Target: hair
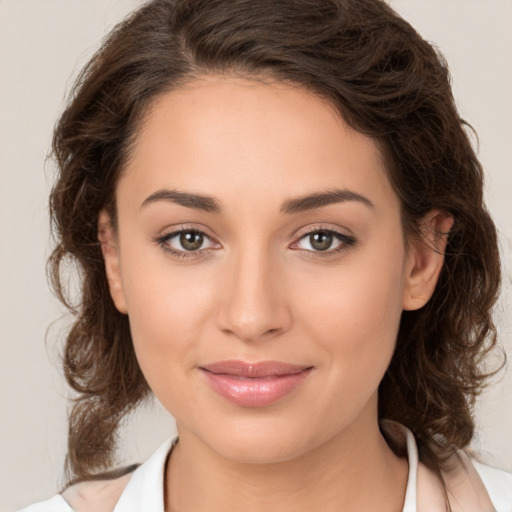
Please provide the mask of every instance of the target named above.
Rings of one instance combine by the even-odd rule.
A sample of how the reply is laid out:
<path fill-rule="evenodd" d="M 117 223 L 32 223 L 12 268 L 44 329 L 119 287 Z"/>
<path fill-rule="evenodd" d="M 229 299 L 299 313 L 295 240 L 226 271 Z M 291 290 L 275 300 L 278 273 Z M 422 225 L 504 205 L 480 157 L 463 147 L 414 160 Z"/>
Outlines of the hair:
<path fill-rule="evenodd" d="M 75 394 L 70 413 L 67 464 L 69 482 L 86 479 L 113 465 L 119 422 L 151 393 L 135 357 L 127 316 L 117 311 L 110 296 L 98 235 L 98 213 L 106 207 L 115 223 L 115 189 L 146 112 L 159 96 L 205 74 L 271 79 L 304 87 L 330 102 L 352 128 L 377 140 L 386 158 L 388 176 L 401 202 L 403 226 L 407 236 L 421 236 L 421 219 L 434 208 L 453 216 L 454 225 L 449 234 L 444 266 L 432 299 L 419 311 L 403 311 L 394 357 L 379 387 L 379 419 L 393 419 L 407 426 L 416 436 L 421 459 L 440 475 L 453 451 L 467 446 L 474 434 L 473 405 L 490 373 L 485 370 L 484 357 L 496 343 L 496 329 L 490 314 L 499 290 L 500 268 L 496 229 L 483 203 L 483 171 L 470 142 L 465 121 L 459 117 L 452 95 L 448 68 L 442 55 L 382 0 L 153 0 L 143 6 L 114 29 L 78 77 L 69 102 L 56 127 L 52 146 L 59 173 L 50 197 L 50 213 L 56 245 L 48 263 L 54 291 L 77 318 L 67 336 L 63 360 L 65 375 Z M 70 299 L 61 270 L 72 261 L 79 270 L 81 291 L 77 300 Z"/>

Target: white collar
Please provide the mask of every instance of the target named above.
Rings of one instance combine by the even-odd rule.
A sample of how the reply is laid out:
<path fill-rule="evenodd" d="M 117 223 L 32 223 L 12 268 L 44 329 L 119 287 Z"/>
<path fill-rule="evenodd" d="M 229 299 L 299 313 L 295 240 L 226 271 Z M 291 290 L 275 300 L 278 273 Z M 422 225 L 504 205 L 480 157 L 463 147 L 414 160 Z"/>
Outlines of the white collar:
<path fill-rule="evenodd" d="M 164 512 L 164 471 L 168 455 L 179 439 L 175 436 L 162 444 L 147 461 L 136 469 L 118 501 L 113 512 L 132 512 L 136 510 L 147 512 Z"/>
<path fill-rule="evenodd" d="M 409 469 L 404 505 L 402 512 L 417 512 L 417 487 L 418 465 L 419 460 L 417 446 L 413 433 L 406 427 L 398 423 L 394 423 L 397 427 L 405 436 L 407 454 Z"/>

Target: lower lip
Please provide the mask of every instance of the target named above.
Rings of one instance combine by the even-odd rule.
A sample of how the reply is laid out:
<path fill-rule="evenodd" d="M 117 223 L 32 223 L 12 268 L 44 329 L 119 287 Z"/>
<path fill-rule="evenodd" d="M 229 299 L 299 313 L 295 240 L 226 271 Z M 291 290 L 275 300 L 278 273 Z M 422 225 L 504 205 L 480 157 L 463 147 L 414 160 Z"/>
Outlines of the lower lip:
<path fill-rule="evenodd" d="M 239 377 L 228 374 L 217 374 L 204 370 L 202 370 L 210 385 L 218 394 L 238 405 L 244 407 L 250 407 L 254 408 L 267 406 L 278 401 L 293 392 L 306 378 L 310 373 L 312 369 L 308 368 L 298 373 L 258 378 L 253 378 Z"/>

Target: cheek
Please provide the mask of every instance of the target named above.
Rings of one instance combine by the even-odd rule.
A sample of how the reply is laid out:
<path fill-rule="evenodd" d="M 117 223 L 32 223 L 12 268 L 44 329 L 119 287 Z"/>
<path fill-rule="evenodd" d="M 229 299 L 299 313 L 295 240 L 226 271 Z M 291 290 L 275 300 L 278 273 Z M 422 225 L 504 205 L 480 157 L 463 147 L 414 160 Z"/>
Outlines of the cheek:
<path fill-rule="evenodd" d="M 179 268 L 152 246 L 141 249 L 141 244 L 130 246 L 127 240 L 122 269 L 123 281 L 133 341 L 138 361 L 150 387 L 154 388 L 160 382 L 165 382 L 171 374 L 175 378 L 180 378 L 180 373 L 193 366 L 194 355 L 201 332 L 210 315 L 209 309 L 216 286 L 207 270 L 195 269 L 191 266 Z"/>
<path fill-rule="evenodd" d="M 357 255 L 353 254 L 354 260 L 346 259 L 335 272 L 331 272 L 323 279 L 310 279 L 302 286 L 310 290 L 310 299 L 302 304 L 304 323 L 301 330 L 309 332 L 310 337 L 314 337 L 316 344 L 325 354 L 325 360 L 330 361 L 333 378 L 341 380 L 347 389 L 366 388 L 370 391 L 377 387 L 386 370 L 394 350 L 402 309 L 403 270 L 404 255 L 391 251 L 389 255 L 379 248 L 380 258 L 367 257 L 361 251 L 361 258 L 356 261 Z M 324 282 L 323 288 L 318 286 L 319 282 Z"/>

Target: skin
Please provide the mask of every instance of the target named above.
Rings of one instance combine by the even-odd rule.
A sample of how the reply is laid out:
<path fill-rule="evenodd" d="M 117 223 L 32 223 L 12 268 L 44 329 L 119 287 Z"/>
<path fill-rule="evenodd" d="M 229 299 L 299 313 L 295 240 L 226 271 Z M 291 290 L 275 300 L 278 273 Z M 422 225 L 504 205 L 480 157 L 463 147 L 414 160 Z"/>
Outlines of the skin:
<path fill-rule="evenodd" d="M 121 312 L 128 314 L 138 361 L 154 394 L 176 419 L 180 440 L 168 463 L 166 473 L 166 510 L 188 511 L 246 510 L 401 511 L 407 482 L 407 461 L 392 452 L 378 429 L 377 389 L 393 354 L 402 309 L 421 308 L 432 295 L 444 258 L 427 243 L 405 239 L 401 226 L 400 203 L 389 182 L 378 144 L 347 126 L 329 103 L 298 87 L 266 81 L 207 76 L 158 98 L 148 113 L 116 191 L 119 224 L 114 232 L 104 211 L 100 214 L 99 231 L 113 301 Z M 267 407 L 241 408 L 212 391 L 198 367 L 227 359 L 253 361 L 272 360 L 315 367 L 305 381 L 289 395 Z M 286 201 L 334 190 L 350 191 L 368 201 L 351 199 L 292 213 L 281 211 Z M 165 189 L 214 197 L 222 211 L 209 213 L 154 194 Z M 169 248 L 186 253 L 176 237 L 162 241 L 172 230 L 201 229 L 207 233 L 200 251 L 188 251 L 187 258 L 178 258 Z M 434 239 L 442 252 L 445 240 L 434 235 L 449 230 L 452 219 L 433 211 L 424 220 L 425 239 Z M 350 239 L 335 239 L 331 248 L 320 252 L 311 243 L 310 232 L 331 229 Z"/>

